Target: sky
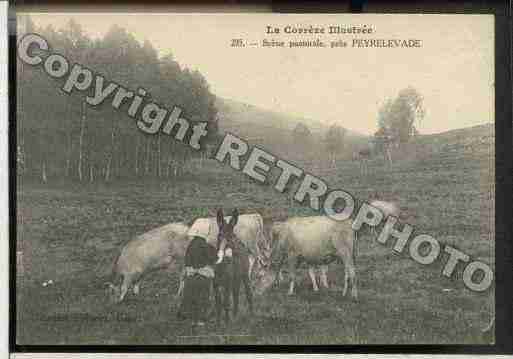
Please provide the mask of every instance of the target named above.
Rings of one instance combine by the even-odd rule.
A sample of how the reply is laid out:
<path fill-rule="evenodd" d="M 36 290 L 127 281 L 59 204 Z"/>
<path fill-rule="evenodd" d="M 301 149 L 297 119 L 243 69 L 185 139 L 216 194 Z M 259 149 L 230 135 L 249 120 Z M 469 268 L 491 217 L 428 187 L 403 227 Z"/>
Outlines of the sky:
<path fill-rule="evenodd" d="M 363 134 L 373 134 L 377 128 L 377 113 L 380 105 L 389 98 L 394 98 L 401 89 L 412 86 L 424 97 L 425 117 L 418 127 L 421 133 L 428 134 L 494 122 L 494 30 L 493 15 L 478 15 L 306 14 L 185 14 L 69 13 L 55 14 L 31 13 L 35 25 L 62 28 L 71 17 L 75 19 L 91 37 L 102 36 L 114 24 L 124 27 L 140 41 L 149 40 L 162 56 L 171 52 L 180 65 L 199 70 L 205 77 L 216 95 L 244 102 L 271 110 L 305 117 L 330 124 L 337 124 Z M 369 35 L 318 35 L 266 34 L 266 25 L 283 29 L 286 25 L 324 27 L 332 25 L 358 26 L 365 25 L 373 28 L 374 33 Z M 263 39 L 289 41 L 321 39 L 327 44 L 327 48 L 270 48 L 256 47 L 234 48 L 230 45 L 233 38 L 241 38 L 250 43 L 261 43 Z M 351 48 L 351 42 L 354 37 L 365 39 L 421 39 L 421 48 Z M 330 41 L 347 40 L 349 48 L 329 48 Z"/>

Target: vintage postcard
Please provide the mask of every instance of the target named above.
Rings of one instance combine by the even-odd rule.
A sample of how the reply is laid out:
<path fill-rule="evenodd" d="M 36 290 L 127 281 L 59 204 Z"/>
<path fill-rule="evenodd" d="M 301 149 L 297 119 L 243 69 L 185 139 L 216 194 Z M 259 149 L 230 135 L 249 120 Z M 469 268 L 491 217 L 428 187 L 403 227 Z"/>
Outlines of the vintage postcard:
<path fill-rule="evenodd" d="M 256 345 L 494 344 L 495 246 L 494 19 L 493 15 L 396 15 L 203 13 L 17 13 L 16 164 L 16 344 L 21 345 Z"/>

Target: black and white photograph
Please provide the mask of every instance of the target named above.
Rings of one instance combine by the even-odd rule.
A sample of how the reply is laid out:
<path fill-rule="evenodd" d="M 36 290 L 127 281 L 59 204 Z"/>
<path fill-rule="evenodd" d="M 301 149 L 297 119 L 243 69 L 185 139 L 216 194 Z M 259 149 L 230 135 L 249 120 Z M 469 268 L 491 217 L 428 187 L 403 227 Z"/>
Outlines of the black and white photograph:
<path fill-rule="evenodd" d="M 19 11 L 16 16 L 16 238 L 10 242 L 15 248 L 16 345 L 170 345 L 493 345 L 495 341 L 495 20 L 493 15 L 401 14 L 111 13 Z"/>

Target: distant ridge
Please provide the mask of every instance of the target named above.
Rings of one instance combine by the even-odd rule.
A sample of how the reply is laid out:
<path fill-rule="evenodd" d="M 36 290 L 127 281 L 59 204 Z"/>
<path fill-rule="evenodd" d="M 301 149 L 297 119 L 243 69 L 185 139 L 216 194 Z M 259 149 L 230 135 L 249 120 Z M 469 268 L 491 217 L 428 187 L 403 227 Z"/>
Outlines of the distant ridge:
<path fill-rule="evenodd" d="M 220 132 L 230 132 L 254 144 L 264 145 L 268 149 L 279 153 L 283 144 L 290 140 L 292 132 L 299 122 L 305 125 L 310 129 L 313 136 L 313 140 L 319 143 L 323 140 L 331 124 L 316 120 L 277 112 L 235 100 L 217 97 L 216 104 L 218 111 Z M 489 123 L 465 128 L 456 129 L 434 134 L 421 134 L 411 141 L 420 145 L 434 142 L 441 144 L 469 143 L 478 138 L 481 139 L 494 137 L 494 123 Z M 361 146 L 368 142 L 372 137 L 346 129 L 346 143 Z"/>
<path fill-rule="evenodd" d="M 276 147 L 285 140 L 290 138 L 292 132 L 297 125 L 301 123 L 307 126 L 311 132 L 315 141 L 321 141 L 332 124 L 325 124 L 318 120 L 281 113 L 265 109 L 238 101 L 218 97 L 216 101 L 216 105 L 219 111 L 218 115 L 219 119 L 219 127 L 221 132 L 231 132 L 249 141 L 264 144 L 271 147 Z M 348 142 L 360 142 L 369 137 L 362 134 L 346 129 L 346 138 Z"/>
<path fill-rule="evenodd" d="M 488 123 L 484 124 L 468 127 L 450 130 L 434 134 L 430 134 L 420 135 L 419 138 L 432 138 L 436 137 L 441 138 L 445 138 L 449 139 L 450 138 L 464 136 L 483 136 L 490 135 L 495 133 L 494 123 Z"/>

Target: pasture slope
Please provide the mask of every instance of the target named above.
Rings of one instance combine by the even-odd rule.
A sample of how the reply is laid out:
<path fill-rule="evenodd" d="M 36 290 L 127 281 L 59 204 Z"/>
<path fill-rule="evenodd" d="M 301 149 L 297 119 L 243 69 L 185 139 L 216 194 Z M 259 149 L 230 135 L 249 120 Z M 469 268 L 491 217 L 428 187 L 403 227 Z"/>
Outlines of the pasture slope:
<path fill-rule="evenodd" d="M 208 161 L 176 183 L 115 184 L 90 187 L 86 185 L 38 185 L 20 181 L 17 191 L 17 250 L 23 254 L 18 258 L 16 340 L 20 344 L 342 344 L 463 344 L 484 343 L 479 331 L 489 322 L 494 288 L 484 293 L 473 293 L 462 285 L 460 270 L 452 279 L 441 277 L 441 271 L 446 255 L 435 265 L 423 266 L 414 262 L 406 255 L 398 255 L 367 236 L 361 236 L 358 245 L 357 267 L 360 297 L 358 303 L 342 297 L 339 291 L 343 280 L 343 265 L 330 265 L 329 277 L 335 289 L 314 294 L 305 274 L 294 297 L 286 297 L 286 288 L 282 287 L 255 298 L 255 316 L 249 318 L 242 295 L 242 313 L 229 326 L 217 328 L 212 324 L 198 331 L 177 320 L 175 295 L 178 285 L 177 275 L 172 271 L 157 273 L 143 282 L 140 296 L 129 295 L 125 303 L 116 306 L 106 300 L 104 282 L 118 247 L 134 235 L 173 221 L 187 221 L 197 216 L 211 214 L 221 205 L 228 209 L 238 207 L 243 212 L 259 210 L 271 218 L 313 213 L 299 205 L 290 205 L 290 199 L 273 191 L 271 187 L 250 183 L 238 173 L 213 161 Z M 376 191 L 386 200 L 398 200 L 408 222 L 418 229 L 465 251 L 474 257 L 494 265 L 494 149 L 492 124 L 419 138 L 397 160 L 390 170 L 378 159 L 372 161 L 370 175 L 362 177 L 356 164 L 342 160 L 336 169 L 316 167 L 316 173 L 326 179 L 330 185 L 347 190 L 363 200 Z M 53 279 L 53 284 L 42 286 L 48 279 Z"/>

